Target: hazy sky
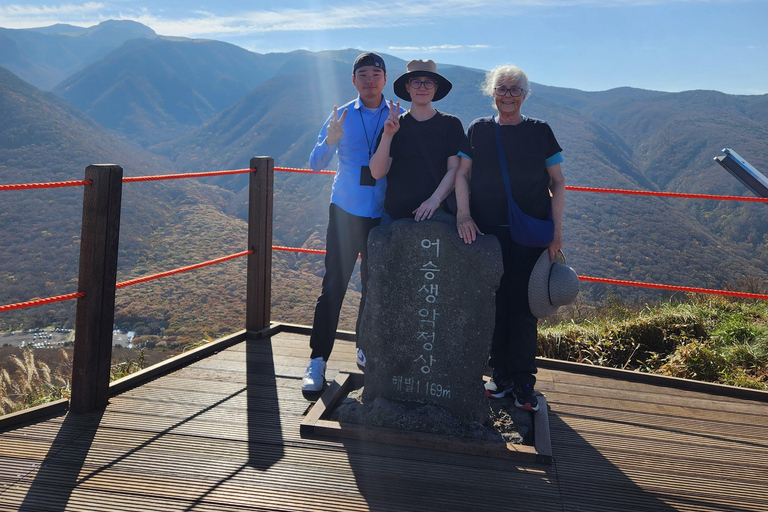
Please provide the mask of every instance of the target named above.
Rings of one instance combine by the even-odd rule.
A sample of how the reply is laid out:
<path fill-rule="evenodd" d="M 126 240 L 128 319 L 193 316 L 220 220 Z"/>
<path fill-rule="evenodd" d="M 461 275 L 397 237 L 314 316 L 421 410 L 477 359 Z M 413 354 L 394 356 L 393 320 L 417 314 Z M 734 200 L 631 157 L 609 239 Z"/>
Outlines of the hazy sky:
<path fill-rule="evenodd" d="M 230 42 L 259 53 L 354 48 L 380 51 L 406 59 L 427 57 L 441 63 L 488 69 L 501 63 L 513 63 L 523 68 L 533 82 L 585 90 L 604 90 L 621 86 L 668 91 L 712 89 L 735 94 L 768 94 L 768 0 L 420 0 L 416 1 L 318 0 L 223 0 L 111 0 L 57 3 L 53 0 L 0 0 L 0 27 L 15 28 L 41 27 L 61 22 L 86 27 L 108 19 L 128 19 L 141 22 L 162 35 L 215 39 Z M 389 69 L 390 78 L 401 71 Z"/>

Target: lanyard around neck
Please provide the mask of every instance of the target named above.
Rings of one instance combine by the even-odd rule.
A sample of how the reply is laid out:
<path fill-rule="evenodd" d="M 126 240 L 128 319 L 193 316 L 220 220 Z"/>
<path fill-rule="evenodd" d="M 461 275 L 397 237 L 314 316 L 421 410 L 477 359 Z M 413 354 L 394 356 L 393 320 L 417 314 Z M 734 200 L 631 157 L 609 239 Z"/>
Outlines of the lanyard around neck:
<path fill-rule="evenodd" d="M 364 120 L 362 112 L 362 108 L 357 109 L 361 119 L 361 123 L 363 126 L 367 144 L 369 152 L 368 155 L 370 160 L 372 153 L 373 145 L 375 142 L 378 131 L 381 118 L 384 108 L 379 109 L 379 112 L 377 120 L 375 129 L 373 133 L 373 138 L 369 139 L 367 131 L 366 124 Z"/>

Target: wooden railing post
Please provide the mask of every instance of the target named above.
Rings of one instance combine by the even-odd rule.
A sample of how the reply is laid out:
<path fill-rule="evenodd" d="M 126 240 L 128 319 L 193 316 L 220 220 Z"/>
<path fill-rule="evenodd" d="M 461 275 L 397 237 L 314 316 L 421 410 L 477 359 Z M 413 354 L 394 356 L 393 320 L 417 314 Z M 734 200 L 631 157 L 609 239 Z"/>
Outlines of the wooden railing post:
<path fill-rule="evenodd" d="M 123 169 L 118 165 L 105 164 L 87 166 L 84 178 L 93 182 L 84 188 L 78 291 L 86 293 L 77 302 L 70 411 L 79 413 L 91 411 L 107 405 L 109 389 L 118 251 Z"/>
<path fill-rule="evenodd" d="M 250 162 L 250 168 L 256 170 L 250 174 L 249 195 L 248 249 L 255 251 L 248 256 L 247 274 L 246 330 L 254 332 L 270 326 L 271 292 L 272 234 L 273 212 L 274 159 L 270 157 L 253 157 Z"/>

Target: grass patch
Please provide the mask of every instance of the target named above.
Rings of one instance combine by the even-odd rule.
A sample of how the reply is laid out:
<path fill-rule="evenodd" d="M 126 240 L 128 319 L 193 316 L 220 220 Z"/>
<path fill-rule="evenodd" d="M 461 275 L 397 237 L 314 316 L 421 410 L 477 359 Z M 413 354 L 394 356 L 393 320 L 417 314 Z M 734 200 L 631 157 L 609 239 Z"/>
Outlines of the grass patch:
<path fill-rule="evenodd" d="M 763 301 L 731 300 L 724 298 L 692 298 L 685 302 L 672 301 L 635 309 L 617 304 L 593 311 L 581 318 L 543 326 L 539 329 L 539 354 L 546 357 L 602 366 L 641 371 L 697 380 L 768 390 L 768 304 Z"/>
<path fill-rule="evenodd" d="M 55 358 L 49 349 L 42 349 L 50 362 L 55 361 L 52 366 L 41 360 L 33 348 L 19 349 L 0 359 L 0 416 L 33 407 L 64 398 L 69 399 L 71 390 L 71 375 L 72 369 L 70 355 L 66 349 L 61 349 Z M 141 370 L 147 366 L 144 351 L 140 351 L 136 360 L 129 359 L 122 362 L 113 361 L 110 370 L 110 380 L 113 381 Z"/>
<path fill-rule="evenodd" d="M 23 350 L 21 357 L 12 354 L 9 359 L 13 366 L 10 370 L 4 367 L 0 368 L 0 415 L 33 407 L 63 398 L 69 398 L 70 382 L 68 378 L 63 377 L 60 371 L 52 372 L 50 367 L 46 363 L 36 360 L 34 350 L 30 348 Z M 67 375 L 71 374 L 71 365 L 69 365 L 69 356 L 65 350 L 61 350 L 61 356 L 65 364 L 70 370 Z"/>

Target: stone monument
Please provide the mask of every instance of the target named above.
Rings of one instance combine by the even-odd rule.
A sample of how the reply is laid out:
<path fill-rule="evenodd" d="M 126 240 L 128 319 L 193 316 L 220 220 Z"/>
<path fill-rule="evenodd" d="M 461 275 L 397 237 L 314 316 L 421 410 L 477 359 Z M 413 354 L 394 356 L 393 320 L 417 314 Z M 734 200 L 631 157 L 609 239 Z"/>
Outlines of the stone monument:
<path fill-rule="evenodd" d="M 495 296 L 503 270 L 500 245 L 494 236 L 480 236 L 471 244 L 466 244 L 457 234 L 454 217 L 439 211 L 430 220 L 419 222 L 403 219 L 371 231 L 368 242 L 369 281 L 365 308 L 362 314 L 358 342 L 367 359 L 362 400 L 364 404 L 372 403 L 377 397 L 403 402 L 435 405 L 445 410 L 465 424 L 485 422 L 490 407 L 483 391 L 482 376 L 488 356 L 494 326 Z"/>

